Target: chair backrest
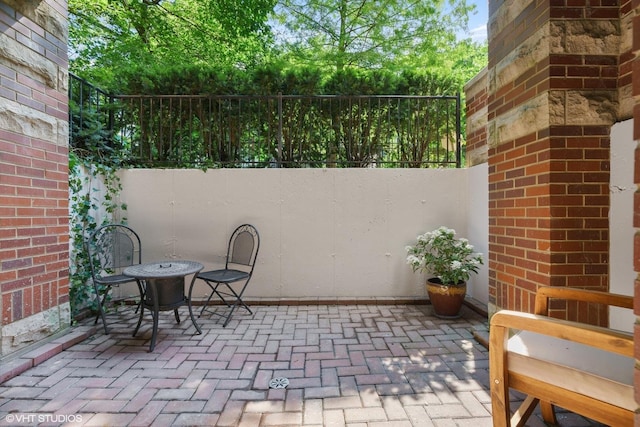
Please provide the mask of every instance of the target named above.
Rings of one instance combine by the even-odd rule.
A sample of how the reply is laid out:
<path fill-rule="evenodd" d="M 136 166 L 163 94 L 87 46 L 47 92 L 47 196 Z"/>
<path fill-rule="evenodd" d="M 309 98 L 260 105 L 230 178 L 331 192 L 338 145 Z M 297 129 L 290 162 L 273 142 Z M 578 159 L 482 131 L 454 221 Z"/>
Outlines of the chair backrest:
<path fill-rule="evenodd" d="M 256 228 L 249 224 L 243 224 L 236 228 L 232 234 L 229 241 L 226 262 L 226 268 L 229 268 L 229 264 L 235 264 L 249 267 L 252 272 L 256 260 L 260 244 L 260 240 L 258 232 Z"/>
<path fill-rule="evenodd" d="M 106 276 L 118 273 L 120 269 L 133 265 L 141 263 L 142 255 L 140 238 L 136 232 L 128 226 L 120 224 L 108 224 L 100 227 L 94 231 L 87 242 L 87 246 L 93 277 L 99 277 Z"/>

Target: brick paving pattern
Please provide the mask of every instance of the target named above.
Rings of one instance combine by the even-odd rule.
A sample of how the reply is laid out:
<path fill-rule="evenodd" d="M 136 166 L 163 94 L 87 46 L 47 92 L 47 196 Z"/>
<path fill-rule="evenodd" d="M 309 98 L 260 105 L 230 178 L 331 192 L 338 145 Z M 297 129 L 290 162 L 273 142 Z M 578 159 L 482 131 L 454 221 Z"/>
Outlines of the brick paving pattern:
<path fill-rule="evenodd" d="M 185 309 L 181 309 L 182 324 L 176 324 L 172 312 L 161 313 L 157 345 L 153 353 L 147 352 L 151 333 L 151 317 L 146 318 L 136 338 L 131 336 L 138 318 L 128 306 L 108 315 L 111 332 L 108 336 L 98 332 L 81 342 L 71 342 L 67 348 L 54 352 L 55 342 L 41 352 L 51 357 L 0 384 L 0 425 L 137 426 L 270 426 L 431 427 L 468 426 L 479 427 L 491 425 L 488 364 L 488 350 L 474 338 L 474 332 L 486 334 L 487 320 L 465 306 L 462 319 L 442 320 L 432 316 L 430 306 L 412 305 L 294 305 L 290 306 L 255 306 L 254 316 L 240 310 L 226 328 L 221 327 L 219 318 L 205 314 L 199 321 L 204 333 L 197 336 Z M 563 426 L 593 426 L 597 424 L 569 413 L 561 413 L 558 418 Z M 287 388 L 270 388 L 270 381 L 283 378 L 288 380 Z M 538 416 L 533 416 L 529 426 L 545 426 Z M 93 325 L 92 319 L 83 325 Z"/>

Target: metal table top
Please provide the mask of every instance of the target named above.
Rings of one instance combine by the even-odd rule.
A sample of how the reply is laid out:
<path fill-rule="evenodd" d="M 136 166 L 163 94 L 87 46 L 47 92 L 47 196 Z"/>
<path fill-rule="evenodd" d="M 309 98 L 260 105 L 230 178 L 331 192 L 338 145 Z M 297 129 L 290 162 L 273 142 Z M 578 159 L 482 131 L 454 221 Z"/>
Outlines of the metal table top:
<path fill-rule="evenodd" d="M 189 274 L 195 273 L 203 269 L 203 264 L 194 261 L 178 260 L 168 260 L 165 261 L 146 263 L 130 266 L 124 269 L 123 274 L 125 275 L 142 279 L 165 278 L 185 276 Z"/>

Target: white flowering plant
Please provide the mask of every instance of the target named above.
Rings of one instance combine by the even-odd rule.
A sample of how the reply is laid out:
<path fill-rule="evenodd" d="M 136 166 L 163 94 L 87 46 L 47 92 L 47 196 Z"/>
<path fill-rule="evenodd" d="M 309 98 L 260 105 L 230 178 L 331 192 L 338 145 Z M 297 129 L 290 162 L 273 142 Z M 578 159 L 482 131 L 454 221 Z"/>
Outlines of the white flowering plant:
<path fill-rule="evenodd" d="M 467 281 L 472 273 L 477 273 L 479 268 L 483 263 L 483 257 L 481 253 L 476 253 L 473 246 L 469 244 L 468 240 L 463 238 L 456 238 L 455 230 L 442 226 L 437 229 L 418 236 L 415 245 L 406 247 L 408 264 L 412 265 L 413 271 L 428 272 L 440 279 L 443 284 L 456 284 Z"/>

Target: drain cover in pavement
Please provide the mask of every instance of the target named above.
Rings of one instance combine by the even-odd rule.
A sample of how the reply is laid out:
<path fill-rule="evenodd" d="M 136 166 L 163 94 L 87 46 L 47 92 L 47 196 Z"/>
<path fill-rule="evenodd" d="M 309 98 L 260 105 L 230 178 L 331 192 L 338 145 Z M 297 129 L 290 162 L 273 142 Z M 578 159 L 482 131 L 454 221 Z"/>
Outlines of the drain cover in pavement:
<path fill-rule="evenodd" d="M 280 378 L 276 378 L 272 379 L 269 383 L 269 387 L 273 389 L 281 389 L 285 388 L 289 385 L 289 381 L 287 378 L 281 377 Z"/>

